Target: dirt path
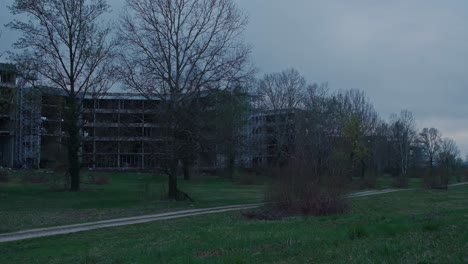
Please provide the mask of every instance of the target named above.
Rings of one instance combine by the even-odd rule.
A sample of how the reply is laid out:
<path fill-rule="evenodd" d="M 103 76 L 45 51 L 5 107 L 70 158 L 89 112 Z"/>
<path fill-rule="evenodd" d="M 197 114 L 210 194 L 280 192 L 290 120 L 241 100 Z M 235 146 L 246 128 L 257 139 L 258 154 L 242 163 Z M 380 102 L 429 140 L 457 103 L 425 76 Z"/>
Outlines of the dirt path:
<path fill-rule="evenodd" d="M 130 225 L 185 217 L 234 211 L 255 208 L 264 204 L 262 203 L 255 204 L 250 204 L 226 206 L 210 208 L 198 209 L 183 210 L 171 212 L 140 216 L 114 219 L 88 223 L 68 225 L 53 227 L 27 230 L 14 232 L 10 233 L 0 234 L 0 243 L 4 242 L 21 240 L 54 235 L 67 234 L 103 228 Z M 390 189 L 365 191 L 353 193 L 347 196 L 350 198 L 377 195 L 394 192 L 403 191 L 415 190 L 416 188 L 410 189 Z M 451 187 L 459 186 L 468 184 L 468 182 L 462 183 L 448 185 Z"/>
<path fill-rule="evenodd" d="M 468 185 L 468 182 L 464 182 L 460 183 L 454 184 L 449 185 L 449 187 L 453 187 L 457 186 Z"/>
<path fill-rule="evenodd" d="M 238 205 L 199 209 L 181 210 L 172 212 L 132 217 L 121 218 L 101 221 L 81 224 L 76 224 L 45 228 L 25 230 L 10 233 L 0 234 L 0 242 L 6 242 L 53 235 L 66 234 L 97 229 L 109 227 L 113 227 L 136 224 L 184 217 L 225 212 L 255 208 L 260 206 L 263 204 L 248 204 L 246 205 Z"/>
<path fill-rule="evenodd" d="M 406 189 L 389 189 L 377 190 L 373 190 L 358 192 L 350 194 L 346 197 L 350 198 L 366 196 L 377 195 L 389 193 L 393 192 L 406 191 L 410 190 L 414 190 L 417 188 L 410 188 Z"/>

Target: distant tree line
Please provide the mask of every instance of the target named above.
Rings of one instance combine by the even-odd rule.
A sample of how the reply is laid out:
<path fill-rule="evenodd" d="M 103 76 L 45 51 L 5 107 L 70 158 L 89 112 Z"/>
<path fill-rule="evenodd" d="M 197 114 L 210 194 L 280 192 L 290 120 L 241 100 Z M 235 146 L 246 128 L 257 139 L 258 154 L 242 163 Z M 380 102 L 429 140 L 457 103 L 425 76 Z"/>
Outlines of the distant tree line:
<path fill-rule="evenodd" d="M 429 187 L 446 188 L 450 175 L 460 174 L 460 169 L 463 165 L 459 150 L 454 140 L 449 138 L 444 138 L 436 128 L 424 128 L 418 132 L 415 119 L 409 110 L 403 110 L 398 114 L 392 114 L 388 120 L 381 118 L 364 92 L 354 89 L 331 92 L 327 84 L 307 84 L 304 77 L 295 69 L 289 69 L 282 72 L 267 74 L 259 80 L 255 91 L 259 99 L 256 105 L 260 109 L 273 111 L 284 110 L 296 110 L 295 131 L 287 135 L 295 138 L 294 149 L 290 147 L 288 153 L 283 152 L 278 155 L 286 155 L 289 160 L 300 159 L 311 168 L 318 177 L 339 169 L 342 176 L 350 181 L 357 179 L 373 182 L 379 175 L 388 174 L 394 176 L 396 186 L 406 186 L 409 178 L 413 176 L 423 177 Z M 277 145 L 287 145 L 284 134 L 288 132 L 277 126 L 273 132 Z"/>

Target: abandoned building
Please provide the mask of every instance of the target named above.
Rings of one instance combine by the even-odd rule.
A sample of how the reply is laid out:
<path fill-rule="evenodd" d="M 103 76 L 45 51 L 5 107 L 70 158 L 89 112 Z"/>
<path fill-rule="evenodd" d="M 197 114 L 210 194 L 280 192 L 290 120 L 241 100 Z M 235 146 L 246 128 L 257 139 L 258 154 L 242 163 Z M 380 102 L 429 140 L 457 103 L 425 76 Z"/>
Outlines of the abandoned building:
<path fill-rule="evenodd" d="M 159 168 L 158 150 L 164 142 L 163 135 L 164 127 L 161 123 L 161 115 L 157 110 L 158 100 L 152 100 L 135 93 L 109 93 L 96 97 L 90 95 L 81 99 L 82 110 L 81 119 L 83 141 L 81 151 L 82 164 L 92 169 L 129 170 L 149 170 Z M 51 88 L 34 89 L 25 85 L 17 75 L 14 65 L 8 64 L 0 64 L 1 81 L 0 86 L 0 166 L 24 168 L 50 168 L 66 162 L 66 151 L 62 143 L 66 138 L 64 127 L 64 111 L 66 95 L 63 90 Z M 251 113 L 245 126 L 242 130 L 245 148 L 241 150 L 236 163 L 243 166 L 258 166 L 276 163 L 284 151 L 290 151 L 294 140 L 294 119 L 297 111 L 283 111 L 277 112 L 256 110 Z M 193 166 L 200 171 L 214 170 L 225 165 L 226 160 L 218 150 L 217 143 L 212 140 L 197 152 Z M 215 127 L 207 126 L 202 132 L 205 138 L 210 138 L 216 131 Z M 273 132 L 280 132 L 281 138 L 275 137 Z"/>
<path fill-rule="evenodd" d="M 14 66 L 9 64 L 0 64 L 0 165 L 5 166 L 12 166 L 14 161 L 15 135 L 15 112 L 13 108 L 16 90 L 16 70 Z"/>
<path fill-rule="evenodd" d="M 246 131 L 249 144 L 246 156 L 247 163 L 249 167 L 258 166 L 266 166 L 274 164 L 281 164 L 288 156 L 294 152 L 294 148 L 297 140 L 299 129 L 297 125 L 302 112 L 300 109 L 283 109 L 281 110 L 272 110 L 256 111 L 249 116 Z"/>

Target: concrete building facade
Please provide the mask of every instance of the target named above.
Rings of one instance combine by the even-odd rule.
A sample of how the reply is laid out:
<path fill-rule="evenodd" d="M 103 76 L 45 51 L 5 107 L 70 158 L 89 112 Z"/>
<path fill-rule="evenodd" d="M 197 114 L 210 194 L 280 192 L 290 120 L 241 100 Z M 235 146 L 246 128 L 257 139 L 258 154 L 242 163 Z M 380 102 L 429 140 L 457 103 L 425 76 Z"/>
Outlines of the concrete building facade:
<path fill-rule="evenodd" d="M 159 168 L 158 154 L 164 141 L 164 126 L 161 121 L 161 112 L 157 110 L 160 103 L 158 100 L 152 100 L 135 93 L 108 93 L 100 96 L 90 95 L 81 99 L 82 111 L 80 122 L 82 126 L 82 139 L 81 158 L 84 165 L 92 169 L 111 170 L 153 170 Z M 17 78 L 15 66 L 7 64 L 0 64 L 1 81 L 0 86 L 0 166 L 26 168 L 53 167 L 60 163 L 66 163 L 66 149 L 62 143 L 68 140 L 64 128 L 64 110 L 66 106 L 66 94 L 59 89 L 43 87 L 39 89 L 28 87 Z M 293 151 L 296 110 L 266 111 L 253 110 L 243 131 L 248 148 L 244 150 L 237 163 L 247 167 L 269 165 L 279 161 L 283 153 Z M 225 166 L 225 158 L 219 153 L 216 140 L 210 140 L 199 152 L 192 165 L 199 171 L 212 171 Z M 216 138 L 216 125 L 210 124 L 203 132 L 205 138 Z"/>
<path fill-rule="evenodd" d="M 15 133 L 15 111 L 14 107 L 15 103 L 17 87 L 16 78 L 16 69 L 13 65 L 7 64 L 0 64 L 0 166 L 5 166 L 9 167 L 13 166 L 14 161 Z"/>

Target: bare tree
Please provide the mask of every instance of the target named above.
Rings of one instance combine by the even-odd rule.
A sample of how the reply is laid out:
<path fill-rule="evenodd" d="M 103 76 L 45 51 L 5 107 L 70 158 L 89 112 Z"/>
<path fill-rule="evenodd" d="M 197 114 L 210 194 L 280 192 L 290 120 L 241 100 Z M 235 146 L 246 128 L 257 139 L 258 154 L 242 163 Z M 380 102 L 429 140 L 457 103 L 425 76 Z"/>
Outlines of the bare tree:
<path fill-rule="evenodd" d="M 363 128 L 363 122 L 358 116 L 352 115 L 343 125 L 342 132 L 343 138 L 345 142 L 344 147 L 349 154 L 349 164 L 350 164 L 348 177 L 352 181 L 354 176 L 356 176 L 358 169 L 360 165 L 360 174 L 361 178 L 364 178 L 366 168 L 366 164 L 365 160 L 367 156 L 369 151 L 366 142 L 366 134 L 362 133 L 361 129 Z"/>
<path fill-rule="evenodd" d="M 224 91 L 218 94 L 217 98 L 216 115 L 215 119 L 217 130 L 217 141 L 219 153 L 223 155 L 225 159 L 225 163 L 227 170 L 227 176 L 230 181 L 234 180 L 234 172 L 236 161 L 240 161 L 242 155 L 248 148 L 248 143 L 245 137 L 244 129 L 246 127 L 251 108 L 250 96 L 245 89 L 239 87 L 231 91 Z"/>
<path fill-rule="evenodd" d="M 17 49 L 23 50 L 22 53 L 12 54 L 12 58 L 17 64 L 19 70 L 27 76 L 37 76 L 40 81 L 28 79 L 33 87 L 39 87 L 49 86 L 61 89 L 66 95 L 65 119 L 64 124 L 68 137 L 65 143 L 68 151 L 69 171 L 71 182 L 70 191 L 78 191 L 80 182 L 80 159 L 79 155 L 81 143 L 80 128 L 80 113 L 82 98 L 91 94 L 103 94 L 111 84 L 110 74 L 113 45 L 107 40 L 111 29 L 103 23 L 100 17 L 110 9 L 105 0 L 78 0 L 74 1 L 62 0 L 16 0 L 10 8 L 13 15 L 24 15 L 25 21 L 15 20 L 7 25 L 11 29 L 21 32 L 23 36 L 13 45 Z"/>
<path fill-rule="evenodd" d="M 359 129 L 362 135 L 369 136 L 375 134 L 376 129 L 380 123 L 378 115 L 373 105 L 367 97 L 363 91 L 356 89 L 351 89 L 339 92 L 335 95 L 341 111 L 341 115 L 346 119 L 355 118 L 359 119 L 361 123 Z"/>
<path fill-rule="evenodd" d="M 165 142 L 170 142 L 160 148 L 163 159 L 162 169 L 169 176 L 168 197 L 176 200 L 181 194 L 177 187 L 177 171 L 178 163 L 184 156 L 184 140 L 194 133 L 184 129 L 183 123 L 186 118 L 184 106 L 201 97 L 203 93 L 213 89 L 228 89 L 242 84 L 251 78 L 253 71 L 249 61 L 250 48 L 243 43 L 242 36 L 248 19 L 236 6 L 233 0 L 127 0 L 126 12 L 121 18 L 119 39 L 122 43 L 121 76 L 125 84 L 150 99 L 159 100 L 165 118 L 164 125 L 168 131 Z"/>
<path fill-rule="evenodd" d="M 406 178 L 408 171 L 408 167 L 411 151 L 411 147 L 415 141 L 416 135 L 417 135 L 416 128 L 415 120 L 411 112 L 407 110 L 402 110 L 399 115 L 393 114 L 390 119 L 391 119 L 390 130 L 390 139 L 392 143 L 393 147 L 395 151 L 397 164 L 398 164 L 401 177 Z"/>
<path fill-rule="evenodd" d="M 267 146 L 270 158 L 268 162 L 281 166 L 285 164 L 292 152 L 294 137 L 294 126 L 295 120 L 303 107 L 305 91 L 306 91 L 306 79 L 295 69 L 291 68 L 282 72 L 267 74 L 257 83 L 256 92 L 257 99 L 255 103 L 257 108 L 262 111 L 264 121 L 266 126 L 267 134 L 266 142 L 261 142 L 257 145 L 263 148 Z"/>
<path fill-rule="evenodd" d="M 439 165 L 443 171 L 440 175 L 439 187 L 443 188 L 447 188 L 449 180 L 450 173 L 451 173 L 456 161 L 460 156 L 460 151 L 457 146 L 455 140 L 448 138 L 444 138 L 440 144 L 440 149 L 437 156 L 437 161 Z"/>
<path fill-rule="evenodd" d="M 422 150 L 427 163 L 429 169 L 430 177 L 432 178 L 434 162 L 440 148 L 442 141 L 440 132 L 434 128 L 424 128 L 419 134 L 417 140 Z"/>
<path fill-rule="evenodd" d="M 381 120 L 377 126 L 375 130 L 375 134 L 371 140 L 370 155 L 371 155 L 370 159 L 372 163 L 373 168 L 378 174 L 382 173 L 384 169 L 388 168 L 391 163 L 391 147 L 388 141 L 389 135 L 389 125 L 385 121 Z"/>
<path fill-rule="evenodd" d="M 350 89 L 343 92 L 339 92 L 336 97 L 341 114 L 343 126 L 342 133 L 345 140 L 345 148 L 348 149 L 349 155 L 351 173 L 349 174 L 350 179 L 356 174 L 357 168 L 360 168 L 359 173 L 363 179 L 368 165 L 369 154 L 371 153 L 369 141 L 375 135 L 380 122 L 378 115 L 372 104 L 363 91 L 355 89 Z"/>
<path fill-rule="evenodd" d="M 261 109 L 272 110 L 277 110 L 298 108 L 302 106 L 303 99 L 306 88 L 306 80 L 296 69 L 292 68 L 281 72 L 268 74 L 267 74 L 258 82 L 257 93 L 260 98 L 259 102 L 259 106 Z"/>
<path fill-rule="evenodd" d="M 298 129 L 300 138 L 296 145 L 300 147 L 295 151 L 298 152 L 302 149 L 302 155 L 307 157 L 308 162 L 313 168 L 314 172 L 319 178 L 328 172 L 335 166 L 335 168 L 343 167 L 333 163 L 337 160 L 337 140 L 342 127 L 341 115 L 336 98 L 330 94 L 327 83 L 319 85 L 318 84 L 308 85 L 304 99 L 305 115 Z"/>

